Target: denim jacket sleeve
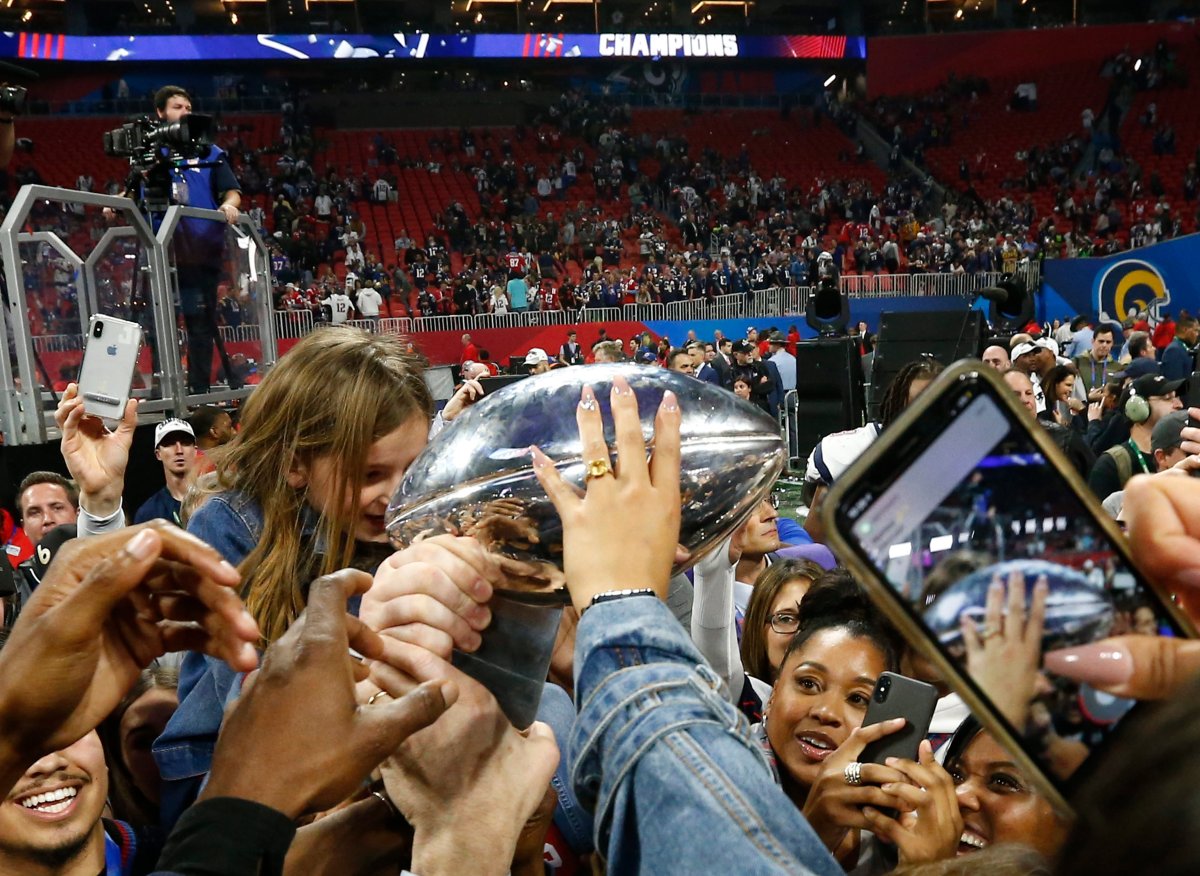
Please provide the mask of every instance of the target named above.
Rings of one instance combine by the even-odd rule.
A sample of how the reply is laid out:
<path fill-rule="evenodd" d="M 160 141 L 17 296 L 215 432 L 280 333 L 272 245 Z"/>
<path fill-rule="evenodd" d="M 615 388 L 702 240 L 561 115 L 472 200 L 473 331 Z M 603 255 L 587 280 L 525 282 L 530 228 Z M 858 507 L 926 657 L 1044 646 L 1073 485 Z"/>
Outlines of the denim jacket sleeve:
<path fill-rule="evenodd" d="M 843 872 L 775 781 L 764 754 L 753 739 L 748 722 L 729 701 L 720 681 L 662 602 L 650 597 L 632 597 L 594 605 L 584 613 L 577 632 L 575 690 L 580 713 L 567 747 L 573 784 L 581 804 L 594 812 L 594 838 L 612 873 L 700 872 L 839 876 Z"/>

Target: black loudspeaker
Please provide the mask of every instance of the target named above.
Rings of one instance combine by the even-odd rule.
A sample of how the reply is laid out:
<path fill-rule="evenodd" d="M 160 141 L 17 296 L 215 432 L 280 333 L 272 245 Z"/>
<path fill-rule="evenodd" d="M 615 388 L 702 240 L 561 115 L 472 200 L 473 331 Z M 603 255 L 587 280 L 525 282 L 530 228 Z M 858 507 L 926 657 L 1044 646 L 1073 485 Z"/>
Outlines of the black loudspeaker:
<path fill-rule="evenodd" d="M 889 312 L 882 314 L 871 370 L 870 389 L 868 396 L 868 414 L 876 420 L 880 400 L 892 380 L 905 365 L 925 355 L 931 355 L 945 366 L 957 360 L 981 355 L 984 332 L 984 315 L 980 310 L 969 309 L 964 311 Z"/>
<path fill-rule="evenodd" d="M 789 455 L 794 460 L 805 460 L 819 441 L 826 435 L 863 426 L 864 404 L 864 379 L 857 338 L 834 338 L 799 342 L 796 350 L 797 374 L 795 404 L 788 404 L 788 419 Z"/>

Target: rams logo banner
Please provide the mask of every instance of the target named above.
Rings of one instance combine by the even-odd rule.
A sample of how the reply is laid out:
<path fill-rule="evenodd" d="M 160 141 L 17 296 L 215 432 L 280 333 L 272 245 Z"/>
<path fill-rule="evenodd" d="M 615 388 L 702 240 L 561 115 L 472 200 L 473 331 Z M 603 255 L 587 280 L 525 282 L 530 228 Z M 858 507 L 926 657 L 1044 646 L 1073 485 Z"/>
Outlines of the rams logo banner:
<path fill-rule="evenodd" d="M 1039 306 L 1039 319 L 1068 319 L 1077 314 L 1125 323 L 1131 309 L 1144 310 L 1151 325 L 1161 320 L 1168 311 L 1175 318 L 1184 310 L 1194 314 L 1200 311 L 1200 234 L 1190 234 L 1145 247 L 1102 257 L 1046 259 L 1042 264 Z"/>
<path fill-rule="evenodd" d="M 1162 312 L 1171 303 L 1171 295 L 1166 281 L 1157 267 L 1145 260 L 1127 258 L 1116 262 L 1097 273 L 1095 285 L 1095 306 L 1101 320 L 1121 322 L 1133 312 L 1146 312 L 1149 322 L 1153 325 L 1160 321 Z"/>

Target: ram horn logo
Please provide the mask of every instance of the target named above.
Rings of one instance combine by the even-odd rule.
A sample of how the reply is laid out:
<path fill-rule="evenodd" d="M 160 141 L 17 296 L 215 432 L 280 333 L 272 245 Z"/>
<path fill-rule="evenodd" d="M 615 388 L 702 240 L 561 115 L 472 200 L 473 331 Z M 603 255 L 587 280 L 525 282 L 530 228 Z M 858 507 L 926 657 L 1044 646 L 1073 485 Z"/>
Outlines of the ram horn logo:
<path fill-rule="evenodd" d="M 1145 312 L 1150 325 L 1156 325 L 1161 319 L 1161 312 L 1172 300 L 1165 280 L 1157 268 L 1144 260 L 1134 259 L 1125 259 L 1114 264 L 1098 276 L 1095 286 L 1096 306 L 1101 321 L 1123 322 L 1132 312 Z"/>

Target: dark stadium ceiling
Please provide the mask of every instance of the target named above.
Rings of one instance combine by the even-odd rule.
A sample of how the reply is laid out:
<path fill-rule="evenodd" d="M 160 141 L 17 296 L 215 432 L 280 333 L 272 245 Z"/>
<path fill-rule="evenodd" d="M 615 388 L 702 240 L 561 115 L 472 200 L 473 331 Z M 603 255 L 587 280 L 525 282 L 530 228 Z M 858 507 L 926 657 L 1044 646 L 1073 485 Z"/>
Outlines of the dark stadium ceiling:
<path fill-rule="evenodd" d="M 1001 27 L 1055 26 L 1072 23 L 1108 23 L 1200 13 L 1200 0 L 1164 0 L 1143 4 L 1119 0 L 636 0 L 432 0 L 123 0 L 0 0 L 0 29 L 74 33 L 337 32 L 389 32 L 419 28 L 431 32 L 475 31 L 486 32 L 577 32 L 646 30 L 799 33 L 912 33 L 930 30 L 974 30 Z"/>

